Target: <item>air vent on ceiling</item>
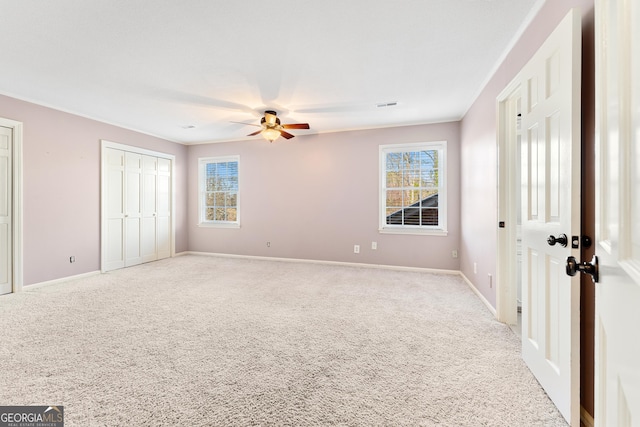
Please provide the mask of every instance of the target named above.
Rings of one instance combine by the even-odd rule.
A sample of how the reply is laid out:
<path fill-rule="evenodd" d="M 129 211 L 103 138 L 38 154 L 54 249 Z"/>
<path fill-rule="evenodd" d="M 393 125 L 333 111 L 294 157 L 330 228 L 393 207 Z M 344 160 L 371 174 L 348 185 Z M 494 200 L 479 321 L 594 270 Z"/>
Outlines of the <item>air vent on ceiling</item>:
<path fill-rule="evenodd" d="M 396 106 L 399 103 L 395 102 L 387 102 L 385 103 L 379 103 L 375 105 L 379 108 L 388 107 Z"/>

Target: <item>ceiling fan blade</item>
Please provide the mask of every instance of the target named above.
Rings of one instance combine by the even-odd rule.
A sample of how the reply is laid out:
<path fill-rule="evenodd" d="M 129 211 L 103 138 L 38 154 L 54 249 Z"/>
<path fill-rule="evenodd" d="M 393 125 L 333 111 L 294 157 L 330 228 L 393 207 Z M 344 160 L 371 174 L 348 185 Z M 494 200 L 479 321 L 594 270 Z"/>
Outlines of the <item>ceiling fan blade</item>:
<path fill-rule="evenodd" d="M 308 123 L 301 123 L 297 124 L 287 124 L 281 126 L 285 129 L 308 129 L 310 128 Z"/>
<path fill-rule="evenodd" d="M 266 123 L 270 125 L 274 125 L 276 124 L 276 120 L 277 118 L 275 113 L 271 111 L 265 111 L 265 117 L 264 115 L 265 121 Z"/>
<path fill-rule="evenodd" d="M 260 134 L 262 132 L 262 128 L 261 130 L 254 132 L 246 136 L 254 136 Z"/>
<path fill-rule="evenodd" d="M 286 139 L 290 139 L 294 137 L 295 136 L 285 131 L 281 130 L 280 131 L 281 136 L 285 138 Z"/>

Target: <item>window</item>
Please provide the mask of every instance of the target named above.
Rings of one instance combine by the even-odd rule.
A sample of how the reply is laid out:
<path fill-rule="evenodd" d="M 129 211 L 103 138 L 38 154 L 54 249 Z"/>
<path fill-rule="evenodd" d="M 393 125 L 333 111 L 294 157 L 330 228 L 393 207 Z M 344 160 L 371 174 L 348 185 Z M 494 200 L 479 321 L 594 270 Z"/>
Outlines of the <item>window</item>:
<path fill-rule="evenodd" d="M 199 194 L 200 212 L 199 225 L 204 226 L 229 227 L 239 227 L 239 156 L 204 158 L 199 159 Z"/>
<path fill-rule="evenodd" d="M 446 174 L 446 141 L 439 142 L 386 145 L 380 146 L 380 174 L 381 178 L 380 189 L 380 231 L 390 233 L 429 234 L 446 235 L 446 194 L 445 190 Z"/>

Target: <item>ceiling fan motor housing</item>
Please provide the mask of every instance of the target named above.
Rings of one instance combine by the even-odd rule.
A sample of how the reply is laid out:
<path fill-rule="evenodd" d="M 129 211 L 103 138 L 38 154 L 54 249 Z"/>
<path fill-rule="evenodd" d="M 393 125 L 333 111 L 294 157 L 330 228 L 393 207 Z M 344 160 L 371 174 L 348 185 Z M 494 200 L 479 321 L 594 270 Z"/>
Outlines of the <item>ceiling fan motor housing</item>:
<path fill-rule="evenodd" d="M 281 124 L 280 119 L 276 117 L 275 122 L 275 124 L 276 126 Z M 266 124 L 266 120 L 265 117 L 262 117 L 261 120 L 261 125 L 265 125 Z"/>

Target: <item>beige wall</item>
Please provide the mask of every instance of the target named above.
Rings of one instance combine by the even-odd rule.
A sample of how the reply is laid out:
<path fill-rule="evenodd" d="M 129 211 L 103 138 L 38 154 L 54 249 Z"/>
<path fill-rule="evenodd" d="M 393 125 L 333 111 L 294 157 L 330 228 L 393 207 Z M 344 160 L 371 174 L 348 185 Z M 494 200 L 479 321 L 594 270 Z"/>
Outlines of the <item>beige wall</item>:
<path fill-rule="evenodd" d="M 259 137 L 247 141 L 189 146 L 188 154 L 189 186 L 189 248 L 193 251 L 403 266 L 458 270 L 459 262 L 450 253 L 458 248 L 460 232 L 459 221 L 460 204 L 459 157 L 459 122 L 438 124 L 300 136 L 289 141 L 280 139 L 271 144 Z M 379 146 L 386 144 L 447 140 L 448 194 L 448 237 L 380 234 L 378 230 L 379 176 Z M 197 163 L 200 157 L 240 154 L 241 229 L 217 229 L 198 227 Z M 361 246 L 360 254 L 353 253 L 355 243 Z M 370 249 L 373 241 L 377 242 L 377 250 Z"/>
<path fill-rule="evenodd" d="M 24 244 L 24 285 L 28 285 L 94 271 L 100 270 L 100 140 L 104 139 L 120 143 L 176 155 L 176 252 L 185 251 L 188 245 L 186 229 L 186 174 L 185 167 L 186 147 L 164 140 L 48 108 L 0 95 L 0 117 L 23 122 Z M 68 261 L 70 256 L 75 256 L 76 262 L 72 264 Z"/>
<path fill-rule="evenodd" d="M 594 123 L 595 97 L 594 76 L 595 72 L 594 51 L 594 0 L 548 0 L 462 120 L 461 127 L 461 209 L 461 270 L 490 303 L 495 306 L 496 288 L 489 287 L 488 274 L 495 276 L 496 269 L 497 227 L 497 200 L 496 101 L 496 97 L 506 87 L 571 8 L 579 8 L 582 14 L 583 45 L 582 90 L 582 167 L 583 171 L 582 194 L 582 222 L 583 234 L 593 237 L 595 233 L 594 202 L 595 191 L 594 180 Z M 593 414 L 594 370 L 594 288 L 589 278 L 583 278 L 581 292 L 581 405 L 589 414 Z M 584 252 L 583 259 L 591 259 L 592 249 Z M 478 274 L 473 274 L 473 262 L 478 264 Z M 481 199 L 489 203 L 480 204 Z"/>
<path fill-rule="evenodd" d="M 547 1 L 476 100 L 461 122 L 461 254 L 461 270 L 490 303 L 495 306 L 496 296 L 496 287 L 490 287 L 488 275 L 496 276 L 497 232 L 497 175 L 496 98 L 500 93 L 512 80 L 571 8 L 575 7 L 580 8 L 583 16 L 583 25 L 588 33 L 593 20 L 593 0 L 550 0 Z M 474 273 L 473 263 L 477 263 L 477 273 Z"/>
<path fill-rule="evenodd" d="M 317 135 L 299 136 L 293 141 L 280 140 L 271 145 L 259 137 L 243 142 L 186 146 L 5 96 L 0 96 L 0 117 L 24 122 L 24 286 L 99 270 L 100 266 L 100 139 L 176 155 L 176 252 L 195 251 L 419 267 L 458 270 L 458 259 L 452 258 L 451 251 L 459 249 L 460 224 L 459 122 Z M 378 233 L 378 146 L 384 144 L 436 141 L 448 140 L 448 236 L 389 235 Z M 242 227 L 238 231 L 197 227 L 197 157 L 236 153 L 241 155 Z M 361 254 L 353 254 L 353 244 L 361 245 Z M 370 244 L 375 240 L 379 248 L 373 252 Z M 76 263 L 69 263 L 69 256 L 76 256 Z"/>

